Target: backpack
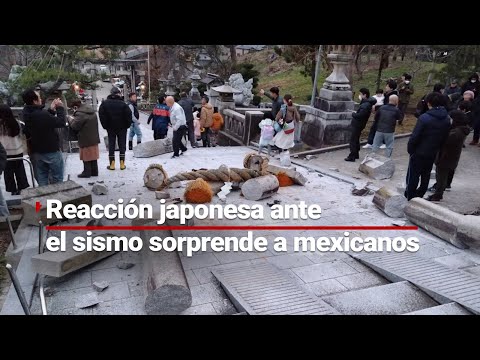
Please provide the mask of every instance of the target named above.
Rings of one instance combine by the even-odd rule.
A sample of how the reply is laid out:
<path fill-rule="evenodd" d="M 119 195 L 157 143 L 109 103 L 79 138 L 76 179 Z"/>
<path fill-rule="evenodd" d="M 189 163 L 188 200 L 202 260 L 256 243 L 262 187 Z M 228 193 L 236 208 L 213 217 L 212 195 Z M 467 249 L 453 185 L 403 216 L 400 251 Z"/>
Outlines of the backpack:
<path fill-rule="evenodd" d="M 273 139 L 275 132 L 274 127 L 271 125 L 266 125 L 264 126 L 263 126 L 261 134 L 262 139 L 269 141 Z"/>

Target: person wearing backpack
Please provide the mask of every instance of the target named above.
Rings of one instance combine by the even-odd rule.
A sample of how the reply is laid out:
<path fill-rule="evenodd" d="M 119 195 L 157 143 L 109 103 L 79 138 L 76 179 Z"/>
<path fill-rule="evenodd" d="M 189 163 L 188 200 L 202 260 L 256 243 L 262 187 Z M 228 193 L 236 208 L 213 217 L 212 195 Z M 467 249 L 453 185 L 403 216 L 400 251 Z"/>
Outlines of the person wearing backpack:
<path fill-rule="evenodd" d="M 273 116 L 272 112 L 265 112 L 263 116 L 263 120 L 258 124 L 261 130 L 261 134 L 259 142 L 259 149 L 258 154 L 261 154 L 264 147 L 267 147 L 268 151 L 268 156 L 271 156 L 271 147 L 270 142 L 272 141 L 275 134 Z"/>

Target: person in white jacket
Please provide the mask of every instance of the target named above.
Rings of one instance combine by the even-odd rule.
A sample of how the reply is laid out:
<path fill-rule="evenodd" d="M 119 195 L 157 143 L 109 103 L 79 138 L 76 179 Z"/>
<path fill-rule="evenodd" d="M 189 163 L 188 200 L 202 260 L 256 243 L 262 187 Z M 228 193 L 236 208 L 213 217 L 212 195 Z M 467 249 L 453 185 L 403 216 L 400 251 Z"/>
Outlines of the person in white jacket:
<path fill-rule="evenodd" d="M 22 158 L 24 150 L 23 137 L 20 124 L 18 122 L 15 118 L 11 109 L 6 105 L 0 105 L 0 141 L 6 150 L 7 158 Z M 30 186 L 28 182 L 23 161 L 22 159 L 14 161 L 8 161 L 4 173 L 4 179 L 7 193 L 8 191 L 13 195 L 20 195 L 21 191 L 29 187 Z"/>
<path fill-rule="evenodd" d="M 188 129 L 186 125 L 186 119 L 184 111 L 182 107 L 176 102 L 172 96 L 168 96 L 166 99 L 166 104 L 170 109 L 170 121 L 172 125 L 173 133 L 173 137 L 172 142 L 174 154 L 173 154 L 172 158 L 175 158 L 187 151 L 187 149 L 183 143 L 182 144 L 182 139 Z M 179 155 L 179 150 L 183 151 Z"/>

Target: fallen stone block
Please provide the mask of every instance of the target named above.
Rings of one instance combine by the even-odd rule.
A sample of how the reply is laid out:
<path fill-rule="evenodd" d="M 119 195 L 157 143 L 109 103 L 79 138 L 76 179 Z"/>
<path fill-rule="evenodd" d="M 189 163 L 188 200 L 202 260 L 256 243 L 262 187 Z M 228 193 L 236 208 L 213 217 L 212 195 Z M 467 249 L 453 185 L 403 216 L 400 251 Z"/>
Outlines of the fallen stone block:
<path fill-rule="evenodd" d="M 307 160 L 309 160 L 317 158 L 317 156 L 315 155 L 306 155 L 305 158 Z"/>
<path fill-rule="evenodd" d="M 160 199 L 158 200 L 164 199 L 168 199 L 170 198 L 170 194 L 166 191 L 155 191 L 155 195 L 156 199 Z"/>
<path fill-rule="evenodd" d="M 169 138 L 165 139 L 161 139 L 152 141 L 144 142 L 138 145 L 133 148 L 134 157 L 139 158 L 146 158 L 155 156 L 167 153 L 173 152 L 173 148 L 171 140 Z"/>
<path fill-rule="evenodd" d="M 23 198 L 22 205 L 24 213 L 23 222 L 30 225 L 38 225 L 39 221 L 42 220 L 43 224 L 50 224 L 58 221 L 58 218 L 47 219 L 47 212 L 46 203 L 48 199 L 55 199 L 61 201 L 62 207 L 68 204 L 73 204 L 77 206 L 81 204 L 85 204 L 92 205 L 92 196 L 90 192 L 80 185 L 73 181 L 69 180 L 64 182 L 33 188 L 29 188 L 22 191 Z M 42 206 L 39 212 L 36 212 L 36 202 L 40 202 Z"/>
<path fill-rule="evenodd" d="M 96 305 L 101 302 L 98 298 L 97 293 L 90 293 L 82 296 L 74 303 L 76 307 L 81 309 L 91 307 Z"/>
<path fill-rule="evenodd" d="M 92 192 L 96 195 L 107 195 L 108 193 L 108 189 L 105 185 L 101 184 L 94 184 L 92 188 Z"/>
<path fill-rule="evenodd" d="M 392 189 L 387 187 L 383 187 L 376 191 L 373 199 L 373 203 L 381 210 L 390 217 L 396 218 L 400 218 L 404 216 L 404 209 L 408 202 L 406 198 Z"/>
<path fill-rule="evenodd" d="M 365 158 L 360 164 L 359 171 L 377 180 L 390 179 L 393 175 L 395 171 L 395 165 L 393 160 L 391 159 L 375 153 L 369 153 Z"/>
<path fill-rule="evenodd" d="M 271 196 L 277 192 L 279 188 L 279 182 L 276 176 L 272 175 L 268 175 L 248 180 L 244 183 L 241 190 L 244 197 L 248 200 L 260 200 Z"/>
<path fill-rule="evenodd" d="M 469 248 L 476 252 L 480 252 L 480 239 L 478 234 L 480 234 L 480 217 L 476 216 L 459 214 L 432 202 L 419 198 L 415 198 L 410 200 L 404 210 L 407 218 L 413 223 L 457 247 L 463 249 Z"/>
<path fill-rule="evenodd" d="M 93 287 L 97 292 L 101 292 L 109 286 L 109 283 L 107 281 L 104 281 L 100 282 L 93 282 Z"/>
<path fill-rule="evenodd" d="M 179 255 L 177 251 L 168 252 L 163 250 L 156 252 L 150 250 L 145 246 L 142 251 L 142 261 L 144 265 L 144 274 L 146 287 L 145 310 L 146 314 L 151 315 L 173 315 L 178 314 L 190 307 L 192 303 L 192 298 L 185 274 Z M 168 231 L 142 231 L 140 235 L 142 239 L 149 239 L 155 236 L 164 238 L 172 234 Z"/>
<path fill-rule="evenodd" d="M 104 141 L 107 152 L 109 149 L 109 143 L 108 136 L 104 136 Z M 119 151 L 118 139 L 117 138 L 116 143 L 115 151 Z"/>
<path fill-rule="evenodd" d="M 41 254 L 37 254 L 31 257 L 32 270 L 37 273 L 55 277 L 60 277 L 87 266 L 114 254 L 116 251 L 88 251 L 78 252 L 73 250 L 73 239 L 77 236 L 85 237 L 85 231 L 67 231 L 65 235 L 66 237 L 65 241 L 67 245 L 66 251 L 45 252 Z M 92 237 L 101 236 L 105 238 L 109 236 L 120 236 L 118 235 L 108 234 L 97 232 L 93 232 Z"/>
<path fill-rule="evenodd" d="M 304 186 L 307 182 L 308 181 L 306 177 L 301 174 L 301 173 L 294 170 L 270 164 L 269 164 L 267 168 L 267 172 L 272 174 L 275 175 L 284 174 L 290 178 L 296 184 Z"/>

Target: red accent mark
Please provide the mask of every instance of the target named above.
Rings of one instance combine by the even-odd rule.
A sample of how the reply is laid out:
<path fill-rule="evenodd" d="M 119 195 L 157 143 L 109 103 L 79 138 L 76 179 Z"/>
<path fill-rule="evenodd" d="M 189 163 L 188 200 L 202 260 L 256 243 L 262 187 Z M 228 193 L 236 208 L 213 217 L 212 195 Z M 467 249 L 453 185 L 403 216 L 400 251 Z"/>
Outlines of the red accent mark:
<path fill-rule="evenodd" d="M 38 212 L 39 212 L 42 206 L 40 202 L 38 201 L 37 200 L 36 205 L 35 211 Z"/>

